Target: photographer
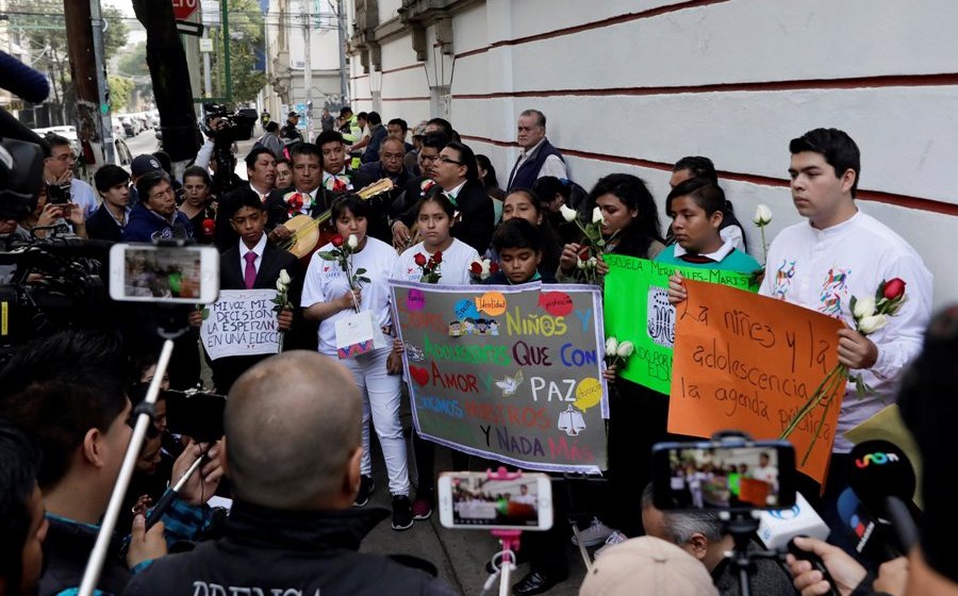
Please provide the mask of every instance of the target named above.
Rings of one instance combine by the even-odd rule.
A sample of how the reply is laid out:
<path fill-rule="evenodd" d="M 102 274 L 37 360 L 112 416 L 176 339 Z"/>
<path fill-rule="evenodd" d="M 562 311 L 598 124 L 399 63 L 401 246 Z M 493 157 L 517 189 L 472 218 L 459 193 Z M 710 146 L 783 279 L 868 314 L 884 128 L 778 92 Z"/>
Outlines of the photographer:
<path fill-rule="evenodd" d="M 27 344 L 7 363 L 0 375 L 0 414 L 37 436 L 44 457 L 37 475 L 49 524 L 45 545 L 46 564 L 40 581 L 39 596 L 49 596 L 78 587 L 92 549 L 132 433 L 131 405 L 126 393 L 126 361 L 120 345 L 114 337 L 91 332 L 64 332 Z M 117 549 L 110 550 L 97 587 L 101 592 L 120 594 L 138 565 L 166 554 L 162 522 L 146 532 L 142 515 L 134 521 L 133 535 L 125 562 L 119 557 Z M 199 533 L 203 513 L 197 507 L 215 491 L 222 473 L 216 461 L 192 476 L 166 516 L 169 527 L 177 529 L 179 538 L 192 539 Z M 179 478 L 201 454 L 199 448 L 192 445 L 174 465 L 174 477 Z M 130 528 L 119 528 L 125 534 Z"/>
<path fill-rule="evenodd" d="M 381 510 L 360 510 L 351 508 L 360 482 L 362 400 L 350 373 L 333 359 L 313 352 L 293 351 L 264 360 L 242 375 L 231 390 L 224 414 L 226 437 L 223 455 L 235 496 L 225 538 L 202 544 L 191 552 L 158 560 L 131 581 L 125 596 L 158 596 L 199 593 L 225 586 L 244 586 L 230 589 L 267 593 L 289 585 L 296 594 L 403 595 L 454 594 L 449 586 L 417 569 L 408 568 L 382 555 L 358 552 L 363 536 L 387 514 Z"/>
<path fill-rule="evenodd" d="M 84 217 L 89 217 L 96 209 L 98 203 L 93 189 L 89 184 L 75 178 L 73 169 L 76 159 L 69 140 L 59 135 L 49 134 L 43 138 L 50 145 L 50 153 L 44 161 L 43 179 L 49 187 L 53 187 L 50 196 L 50 203 L 74 203 L 82 208 Z"/>
<path fill-rule="evenodd" d="M 20 221 L 20 226 L 33 237 L 44 239 L 57 235 L 74 235 L 81 238 L 87 238 L 85 215 L 84 210 L 71 202 L 63 202 L 55 204 L 50 201 L 49 191 L 54 187 L 44 184 L 39 187 L 36 210 Z"/>
<path fill-rule="evenodd" d="M 657 537 L 677 545 L 691 554 L 705 566 L 722 596 L 737 596 L 740 592 L 738 575 L 730 566 L 726 553 L 732 549 L 734 544 L 733 537 L 726 532 L 717 513 L 713 511 L 691 512 L 681 511 L 661 511 L 653 505 L 653 489 L 650 483 L 642 494 L 642 522 L 647 535 Z M 784 596 L 795 593 L 787 573 L 777 562 L 762 558 L 754 560 L 754 570 L 749 576 L 753 594 L 773 594 L 777 596 Z M 749 551 L 759 549 L 753 542 L 749 547 Z"/>

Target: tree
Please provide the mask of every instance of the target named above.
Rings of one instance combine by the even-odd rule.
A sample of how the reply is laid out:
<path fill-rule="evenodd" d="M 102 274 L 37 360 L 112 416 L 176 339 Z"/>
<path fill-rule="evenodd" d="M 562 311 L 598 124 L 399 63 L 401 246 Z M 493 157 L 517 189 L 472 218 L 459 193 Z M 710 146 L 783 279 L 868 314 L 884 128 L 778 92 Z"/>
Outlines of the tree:
<path fill-rule="evenodd" d="M 118 9 L 114 7 L 105 7 L 102 12 L 102 16 L 108 25 L 104 35 L 104 62 L 108 62 L 115 56 L 117 51 L 126 45 L 128 36 L 129 30 L 122 12 Z"/>
<path fill-rule="evenodd" d="M 110 109 L 114 112 L 121 112 L 125 111 L 130 101 L 132 93 L 135 87 L 135 83 L 128 78 L 120 76 L 108 75 L 108 83 L 110 102 Z"/>
<path fill-rule="evenodd" d="M 148 76 L 150 73 L 146 58 L 146 42 L 144 41 L 136 44 L 131 51 L 126 52 L 118 61 L 117 67 L 121 76 L 130 77 Z"/>
<path fill-rule="evenodd" d="M 62 107 L 69 90 L 70 77 L 66 43 L 66 34 L 63 0 L 10 0 L 7 5 L 11 28 L 23 33 L 24 44 L 29 48 L 33 67 L 48 74 L 53 82 L 52 101 Z"/>

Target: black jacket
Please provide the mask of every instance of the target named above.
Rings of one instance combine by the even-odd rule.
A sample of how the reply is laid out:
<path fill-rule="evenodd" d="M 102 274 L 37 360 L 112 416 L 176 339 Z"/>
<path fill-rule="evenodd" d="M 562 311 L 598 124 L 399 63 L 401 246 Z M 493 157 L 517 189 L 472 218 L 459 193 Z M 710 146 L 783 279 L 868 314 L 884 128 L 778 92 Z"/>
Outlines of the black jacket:
<path fill-rule="evenodd" d="M 450 595 L 456 593 L 444 582 L 431 577 L 423 571 L 405 567 L 385 556 L 358 552 L 361 540 L 387 514 L 384 510 L 319 512 L 279 511 L 236 501 L 232 508 L 225 537 L 219 540 L 202 543 L 192 552 L 166 556 L 153 562 L 151 566 L 133 579 L 124 594 L 128 596 L 166 596 L 232 594 L 272 595 L 290 592 L 304 596 L 425 595 Z"/>
<path fill-rule="evenodd" d="M 65 590 L 80 588 L 86 565 L 98 535 L 98 528 L 54 516 L 48 516 L 49 528 L 43 545 L 44 559 L 44 569 L 41 576 L 37 596 L 53 596 Z M 118 541 L 114 540 L 110 545 L 101 574 L 95 588 L 110 596 L 121 594 L 131 575 L 119 554 Z"/>

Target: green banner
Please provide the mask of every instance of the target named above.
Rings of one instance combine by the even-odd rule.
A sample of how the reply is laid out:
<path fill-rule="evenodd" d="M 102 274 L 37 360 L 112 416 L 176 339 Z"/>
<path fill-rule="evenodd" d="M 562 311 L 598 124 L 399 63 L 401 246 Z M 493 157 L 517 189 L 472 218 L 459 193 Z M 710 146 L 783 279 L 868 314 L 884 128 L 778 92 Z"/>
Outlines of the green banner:
<path fill-rule="evenodd" d="M 725 285 L 757 293 L 758 285 L 751 274 L 701 268 L 681 267 L 621 255 L 609 254 L 603 257 L 610 269 L 604 280 L 605 330 L 607 337 L 615 337 L 620 341 L 632 341 L 636 350 L 619 376 L 667 395 L 670 391 L 675 327 L 675 309 L 669 304 L 667 294 L 668 278 L 677 271 L 688 279 Z"/>

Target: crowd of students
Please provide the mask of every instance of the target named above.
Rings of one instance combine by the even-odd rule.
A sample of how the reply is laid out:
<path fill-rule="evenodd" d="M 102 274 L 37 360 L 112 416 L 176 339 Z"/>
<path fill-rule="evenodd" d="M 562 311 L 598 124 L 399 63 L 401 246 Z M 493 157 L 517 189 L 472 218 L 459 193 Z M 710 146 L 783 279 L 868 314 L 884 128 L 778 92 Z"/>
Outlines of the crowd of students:
<path fill-rule="evenodd" d="M 378 114 L 365 115 L 377 138 L 356 140 L 352 113 L 343 114 L 353 142 L 336 130 L 325 131 L 312 143 L 299 141 L 285 145 L 279 156 L 264 145 L 246 155 L 248 180 L 221 197 L 212 196 L 210 171 L 201 165 L 188 168 L 179 183 L 149 158 L 134 160 L 132 193 L 126 172 L 106 165 L 94 177 L 101 202 L 86 222 L 76 211 L 60 213 L 87 237 L 141 242 L 178 234 L 216 245 L 222 253 L 221 289 L 273 288 L 283 270 L 292 278 L 291 309 L 277 314 L 278 329 L 289 332 L 284 349 L 309 349 L 336 358 L 336 323 L 358 311 L 368 311 L 386 337 L 395 337 L 388 280 L 424 280 L 424 260 L 434 262 L 434 283 L 458 285 L 479 282 L 471 266 L 482 257 L 497 263 L 499 271 L 480 281 L 487 284 L 585 283 L 583 263 L 591 259 L 599 278 L 609 270 L 601 255 L 612 253 L 690 267 L 758 272 L 763 266 L 746 251 L 744 233 L 707 157 L 687 157 L 676 163 L 668 196 L 657 202 L 643 179 L 621 172 L 599 178 L 587 193 L 567 179 L 568 165 L 545 137 L 545 116 L 532 109 L 519 116 L 520 155 L 505 190 L 498 187 L 491 163 L 459 140 L 449 121 L 431 119 L 415 139 L 416 170 L 396 169 L 394 152 L 406 154 L 406 122 L 390 121 L 387 130 Z M 906 282 L 910 299 L 883 330 L 867 337 L 850 328 L 840 332 L 839 362 L 864 374 L 876 397 L 843 403 L 833 463 L 820 505 L 827 514 L 834 509 L 833 497 L 848 485 L 841 460 L 851 448 L 841 433 L 875 413 L 907 362 L 917 354 L 930 312 L 932 279 L 917 253 L 893 231 L 859 210 L 854 201 L 860 170 L 858 148 L 849 136 L 835 129 L 816 129 L 790 142 L 793 200 L 804 221 L 783 231 L 771 244 L 761 292 L 852 322 L 848 301 L 853 295 L 872 295 L 880 282 L 897 276 Z M 414 500 L 400 415 L 402 388 L 401 344 L 397 342 L 342 361 L 363 397 L 361 478 L 354 504 L 364 506 L 374 490 L 369 433 L 372 424 L 384 454 L 393 509 L 392 528 L 400 531 L 433 514 L 436 445 L 413 438 L 418 478 Z M 648 454 L 652 445 L 665 439 L 669 397 L 620 378 L 610 368 L 609 473 L 612 497 L 580 538 L 586 546 L 613 545 L 644 533 L 638 499 L 651 478 Z M 557 537 L 565 531 L 561 522 L 552 535 L 528 543 L 532 571 L 513 587 L 518 596 L 542 593 L 566 578 L 568 568 Z M 298 214 L 315 218 L 329 211 L 316 251 L 299 259 L 283 249 L 296 232 L 287 225 Z M 240 376 L 264 357 L 248 356 L 212 361 L 214 391 L 226 394 Z M 393 190 L 371 200 L 356 193 L 375 181 L 368 164 L 353 169 L 349 150 L 377 150 L 377 173 L 394 181 Z M 352 267 L 368 279 L 359 285 L 318 253 L 338 249 L 345 240 L 351 243 Z M 185 375 L 175 362 L 170 374 L 173 386 L 184 389 L 198 382 L 198 360 Z M 590 223 L 595 211 L 602 245 L 586 242 L 573 218 Z M 144 472 L 151 472 L 157 451 L 155 440 L 143 448 Z M 686 298 L 681 278 L 670 280 L 670 299 L 675 303 Z M 196 334 L 186 338 L 187 359 L 196 355 Z M 40 202 L 38 223 L 55 216 Z M 464 454 L 453 454 L 457 468 L 470 465 Z M 188 316 L 195 329 L 203 322 L 198 310 Z M 566 176 L 550 176 L 561 165 Z"/>

